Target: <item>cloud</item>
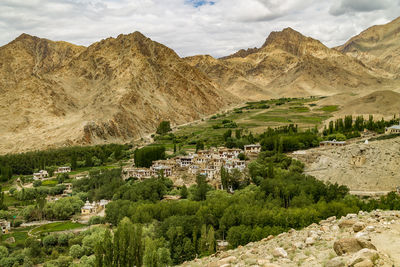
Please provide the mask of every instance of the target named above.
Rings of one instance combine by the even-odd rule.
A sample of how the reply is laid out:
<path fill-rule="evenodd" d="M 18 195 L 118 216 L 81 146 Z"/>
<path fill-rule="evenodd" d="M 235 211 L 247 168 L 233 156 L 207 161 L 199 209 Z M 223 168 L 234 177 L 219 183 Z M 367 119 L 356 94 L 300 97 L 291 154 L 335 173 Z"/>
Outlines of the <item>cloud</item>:
<path fill-rule="evenodd" d="M 374 0 L 340 0 L 342 1 L 337 1 L 330 9 L 330 14 L 337 16 L 342 15 L 346 13 L 363 12 L 369 12 L 379 10 L 383 10 L 389 8 L 396 1 L 390 0 L 378 0 L 380 1 Z"/>
<path fill-rule="evenodd" d="M 320 40 L 329 47 L 341 44 L 354 35 L 370 26 L 388 22 L 400 14 L 399 0 L 393 1 L 381 0 L 377 1 L 345 0 L 337 2 L 333 0 L 321 1 L 317 0 L 178 0 L 14 0 L 0 0 L 0 46 L 11 41 L 23 32 L 52 40 L 62 40 L 81 45 L 89 45 L 102 39 L 138 31 L 158 42 L 164 44 L 173 49 L 181 56 L 188 56 L 198 54 L 210 54 L 216 57 L 224 56 L 243 48 L 261 46 L 271 31 L 281 30 L 287 27 L 291 27 L 306 35 Z M 366 12 L 372 8 L 375 12 Z"/>

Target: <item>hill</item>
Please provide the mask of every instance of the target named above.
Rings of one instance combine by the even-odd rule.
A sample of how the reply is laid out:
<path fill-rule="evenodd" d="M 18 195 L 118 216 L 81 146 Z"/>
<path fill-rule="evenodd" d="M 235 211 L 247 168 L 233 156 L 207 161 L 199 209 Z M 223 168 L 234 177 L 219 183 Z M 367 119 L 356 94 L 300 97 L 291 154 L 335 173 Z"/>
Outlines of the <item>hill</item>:
<path fill-rule="evenodd" d="M 390 77 L 399 78 L 400 64 L 400 17 L 384 25 L 379 25 L 373 26 L 360 33 L 359 35 L 353 37 L 343 45 L 336 48 L 337 50 L 361 61 L 367 66 L 377 72 L 381 72 L 385 76 Z"/>
<path fill-rule="evenodd" d="M 109 142 L 126 142 L 152 132 L 161 120 L 170 120 L 172 124 L 179 124 L 200 118 L 205 115 L 214 113 L 237 100 L 202 73 L 189 65 L 172 50 L 165 46 L 153 41 L 136 31 L 135 33 L 106 39 L 87 47 L 77 46 L 64 42 L 55 42 L 23 34 L 15 40 L 0 48 L 0 91 L 0 119 L 1 131 L 0 152 L 11 152 L 74 144 L 91 144 Z"/>
<path fill-rule="evenodd" d="M 374 115 L 377 117 L 383 116 L 384 117 L 396 115 L 396 116 L 400 114 L 400 93 L 395 92 L 390 90 L 386 90 L 382 91 L 376 91 L 361 97 L 355 99 L 345 103 L 338 113 L 342 115 L 350 115 L 354 114 L 361 115 Z"/>
<path fill-rule="evenodd" d="M 329 267 L 350 266 L 360 267 L 365 266 L 371 267 L 376 266 L 397 266 L 400 262 L 400 254 L 396 244 L 400 238 L 399 219 L 400 215 L 398 211 L 377 211 L 367 212 L 361 211 L 357 214 L 349 214 L 339 219 L 332 217 L 322 221 L 318 224 L 313 224 L 301 230 L 292 229 L 277 236 L 270 236 L 258 242 L 250 243 L 233 250 L 219 252 L 211 256 L 184 263 L 180 266 L 193 267 L 205 266 L 209 267 L 218 266 L 261 266 L 265 267 L 302 266 L 318 267 L 323 266 Z"/>
<path fill-rule="evenodd" d="M 197 56 L 186 58 L 187 62 L 193 66 L 197 67 L 212 79 L 237 96 L 241 98 L 253 100 L 264 98 L 288 96 L 295 97 L 314 95 L 329 95 L 363 88 L 370 86 L 378 85 L 383 80 L 371 70 L 357 60 L 347 56 L 334 49 L 330 49 L 317 40 L 304 36 L 290 27 L 280 32 L 272 32 L 261 47 L 243 50 L 222 59 L 215 59 L 209 56 Z"/>

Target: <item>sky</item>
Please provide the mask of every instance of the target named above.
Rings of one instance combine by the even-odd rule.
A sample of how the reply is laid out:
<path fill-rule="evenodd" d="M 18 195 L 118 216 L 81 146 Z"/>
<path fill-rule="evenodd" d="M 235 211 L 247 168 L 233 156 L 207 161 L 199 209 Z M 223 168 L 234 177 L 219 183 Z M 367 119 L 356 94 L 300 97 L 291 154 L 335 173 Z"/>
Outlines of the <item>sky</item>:
<path fill-rule="evenodd" d="M 340 45 L 353 36 L 373 25 L 387 23 L 400 15 L 400 0 L 0 0 L 0 46 L 5 45 L 23 33 L 53 40 L 61 40 L 87 46 L 102 39 L 139 31 L 148 37 L 173 49 L 182 57 L 200 54 L 209 54 L 215 57 L 226 56 L 243 48 L 260 47 L 271 31 L 279 31 L 289 26 L 305 35 L 319 40 L 329 47 Z"/>

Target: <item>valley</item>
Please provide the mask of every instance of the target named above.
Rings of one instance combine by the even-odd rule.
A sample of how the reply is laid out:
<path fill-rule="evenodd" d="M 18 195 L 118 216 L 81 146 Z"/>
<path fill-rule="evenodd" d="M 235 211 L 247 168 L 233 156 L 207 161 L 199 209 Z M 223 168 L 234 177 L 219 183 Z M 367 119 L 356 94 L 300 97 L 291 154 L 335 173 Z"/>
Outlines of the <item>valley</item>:
<path fill-rule="evenodd" d="M 399 237 L 400 182 L 400 125 L 400 83 L 398 70 L 400 19 L 370 28 L 340 46 L 332 48 L 291 28 L 271 32 L 261 47 L 242 50 L 221 58 L 199 55 L 182 58 L 171 49 L 137 32 L 104 39 L 86 47 L 23 34 L 0 49 L 0 266 L 86 267 L 139 266 L 293 266 L 357 267 L 394 266 L 400 262 L 399 254 L 394 244 Z"/>

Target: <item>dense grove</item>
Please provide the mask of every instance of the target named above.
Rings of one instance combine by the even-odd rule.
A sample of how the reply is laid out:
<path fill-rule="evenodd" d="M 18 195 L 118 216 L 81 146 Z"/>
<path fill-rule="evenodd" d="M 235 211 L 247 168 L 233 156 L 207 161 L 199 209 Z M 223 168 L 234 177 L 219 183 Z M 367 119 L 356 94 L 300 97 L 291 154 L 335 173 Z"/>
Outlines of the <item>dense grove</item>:
<path fill-rule="evenodd" d="M 39 151 L 29 152 L 17 154 L 11 154 L 0 156 L 0 176 L 3 181 L 9 180 L 13 174 L 22 175 L 28 175 L 39 169 L 45 169 L 52 166 L 60 166 L 66 164 L 72 167 L 73 169 L 84 166 L 90 167 L 96 164 L 100 165 L 106 162 L 118 160 L 122 159 L 123 157 L 131 147 L 127 145 L 110 144 L 110 145 L 87 146 L 83 147 L 71 147 Z"/>
<path fill-rule="evenodd" d="M 163 146 L 148 146 L 138 149 L 136 149 L 134 153 L 135 166 L 138 167 L 147 167 L 147 168 L 151 166 L 153 161 L 161 159 L 165 159 L 165 147 Z"/>
<path fill-rule="evenodd" d="M 375 121 L 372 115 L 370 115 L 368 120 L 364 120 L 363 116 L 358 116 L 354 119 L 351 115 L 350 115 L 340 118 L 334 121 L 330 121 L 328 126 L 323 131 L 323 135 L 333 138 L 340 139 L 342 138 L 337 138 L 336 134 L 341 134 L 348 139 L 360 136 L 360 132 L 365 129 L 379 133 L 384 133 L 386 127 L 394 125 L 399 123 L 399 119 L 394 118 L 390 120 L 386 121 L 383 119 Z"/>

